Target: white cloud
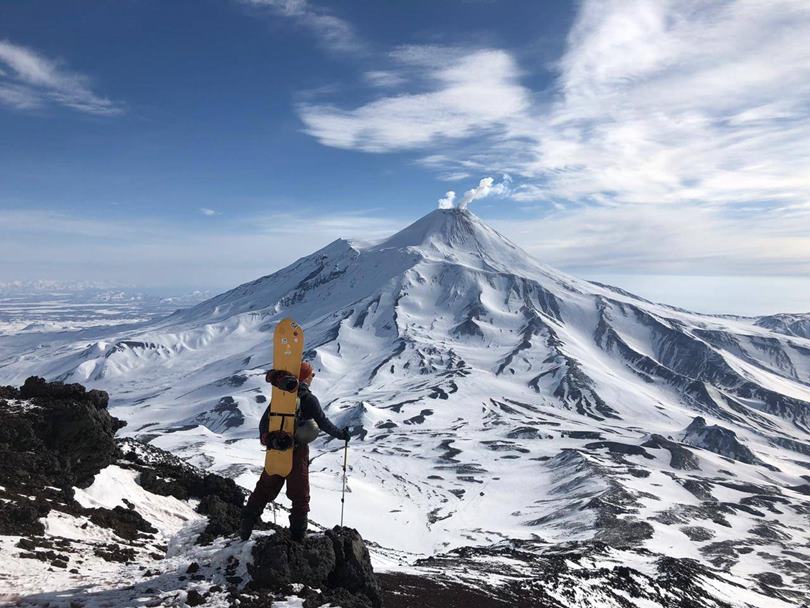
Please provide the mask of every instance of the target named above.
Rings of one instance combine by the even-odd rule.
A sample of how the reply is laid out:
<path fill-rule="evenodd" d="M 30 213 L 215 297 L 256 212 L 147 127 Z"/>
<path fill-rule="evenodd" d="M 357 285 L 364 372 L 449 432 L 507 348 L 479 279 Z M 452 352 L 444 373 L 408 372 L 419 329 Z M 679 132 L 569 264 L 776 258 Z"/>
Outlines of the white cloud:
<path fill-rule="evenodd" d="M 331 105 L 308 103 L 299 105 L 298 110 L 307 132 L 326 145 L 334 147 L 379 152 L 422 148 L 449 140 L 459 140 L 488 129 L 500 130 L 512 115 L 525 111 L 529 104 L 527 91 L 517 83 L 519 71 L 512 57 L 504 51 L 487 49 L 464 53 L 459 50 L 431 47 L 429 52 L 419 47 L 404 47 L 392 53 L 392 59 L 403 69 L 421 68 L 426 91 L 382 97 L 359 107 L 344 109 Z"/>
<path fill-rule="evenodd" d="M 395 87 L 403 84 L 407 81 L 403 76 L 393 71 L 379 70 L 372 70 L 364 73 L 363 76 L 366 81 L 371 85 L 376 87 L 385 88 Z"/>
<path fill-rule="evenodd" d="M 442 181 L 453 182 L 459 181 L 470 178 L 471 174 L 467 172 L 459 171 L 443 173 L 437 175 L 437 179 Z"/>
<path fill-rule="evenodd" d="M 739 0 L 720 3 L 647 0 L 585 0 L 568 39 L 567 49 L 558 63 L 558 77 L 550 91 L 533 92 L 521 83 L 521 70 L 509 51 L 431 46 L 403 46 L 390 53 L 384 73 L 399 75 L 410 86 L 410 92 L 379 96 L 351 109 L 318 102 L 298 106 L 307 131 L 325 145 L 378 153 L 402 150 L 418 150 L 430 152 L 421 162 L 445 175 L 459 172 L 508 171 L 520 179 L 513 192 L 521 201 L 672 204 L 689 201 L 707 204 L 735 204 L 765 200 L 787 205 L 810 199 L 810 43 L 810 4 L 802 0 L 777 0 L 767 3 Z"/>
<path fill-rule="evenodd" d="M 508 185 L 511 180 L 510 176 L 505 174 L 502 181 L 496 184 L 493 177 L 487 177 L 480 180 L 478 186 L 466 191 L 458 205 L 458 208 L 463 209 L 467 208 L 474 200 L 485 198 L 492 194 L 499 196 L 505 196 L 509 194 L 510 190 Z"/>
<path fill-rule="evenodd" d="M 5 40 L 0 40 L 0 63 L 6 68 L 0 71 L 0 103 L 17 109 L 28 110 L 42 107 L 50 103 L 64 106 L 86 113 L 100 115 L 115 115 L 123 112 L 123 105 L 97 95 L 90 88 L 89 79 L 85 76 L 66 70 L 56 62 L 26 47 L 14 44 Z"/>
<path fill-rule="evenodd" d="M 363 45 L 357 37 L 352 26 L 346 21 L 333 15 L 325 9 L 314 6 L 306 0 L 239 0 L 244 4 L 271 10 L 275 14 L 292 20 L 299 25 L 312 31 L 317 37 L 319 43 L 331 50 L 342 52 L 355 52 L 360 50 Z"/>
<path fill-rule="evenodd" d="M 458 205 L 458 208 L 462 209 L 466 209 L 469 204 L 476 199 L 485 198 L 491 192 L 494 179 L 489 177 L 480 180 L 478 186 L 466 191 L 463 196 Z"/>
<path fill-rule="evenodd" d="M 7 106 L 17 109 L 24 110 L 34 109 L 42 105 L 41 97 L 33 90 L 29 87 L 4 81 L 0 78 L 0 103 Z"/>
<path fill-rule="evenodd" d="M 457 207 L 465 210 L 473 201 L 493 195 L 503 197 L 511 194 L 510 184 L 513 179 L 507 174 L 503 174 L 501 182 L 495 183 L 494 178 L 488 177 L 481 179 L 477 186 L 465 192 Z"/>
<path fill-rule="evenodd" d="M 560 62 L 559 95 L 543 114 L 515 124 L 513 137 L 532 135 L 532 152 L 515 167 L 524 177 L 540 179 L 549 198 L 655 204 L 697 201 L 707 204 L 731 204 L 767 200 L 786 203 L 809 198 L 810 187 L 810 43 L 810 6 L 806 2 L 783 0 L 765 3 L 746 1 L 721 2 L 586 1 L 568 40 L 568 49 Z"/>
<path fill-rule="evenodd" d="M 206 216 L 211 216 L 222 215 L 218 211 L 208 208 L 203 207 L 199 209 L 202 214 Z"/>
<path fill-rule="evenodd" d="M 512 178 L 508 175 L 504 174 L 500 183 L 494 183 L 494 178 L 490 177 L 481 178 L 477 186 L 466 191 L 458 202 L 457 209 L 465 209 L 475 200 L 485 198 L 492 194 L 499 196 L 505 196 L 510 193 L 509 184 Z M 447 192 L 438 202 L 438 208 L 443 209 L 448 209 L 453 208 L 456 198 L 456 192 L 451 190 Z"/>

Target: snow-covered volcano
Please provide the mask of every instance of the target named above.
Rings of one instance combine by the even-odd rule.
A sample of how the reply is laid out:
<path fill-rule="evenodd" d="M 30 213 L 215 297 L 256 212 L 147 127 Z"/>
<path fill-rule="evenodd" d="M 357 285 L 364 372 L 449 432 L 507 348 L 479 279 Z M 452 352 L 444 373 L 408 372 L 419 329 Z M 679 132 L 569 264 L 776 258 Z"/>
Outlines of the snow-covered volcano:
<path fill-rule="evenodd" d="M 644 300 L 619 289 L 577 279 L 540 264 L 467 210 L 436 210 L 384 241 L 366 245 L 340 239 L 281 270 L 151 324 L 60 335 L 7 337 L 0 346 L 0 382 L 18 384 L 33 373 L 110 391 L 114 414 L 130 423 L 124 431 L 251 486 L 262 462 L 255 429 L 269 394 L 262 374 L 272 365 L 271 334 L 277 320 L 293 316 L 305 329 L 307 352 L 318 373 L 313 388 L 334 420 L 358 429 L 352 445 L 348 522 L 382 545 L 421 554 L 518 538 L 554 543 L 597 538 L 614 547 L 634 546 L 643 555 L 687 556 L 729 571 L 735 582 L 747 586 L 766 579 L 776 597 L 792 598 L 808 585 L 810 485 L 810 318 L 796 315 L 753 318 L 702 315 Z M 340 446 L 327 442 L 315 446 L 313 466 L 313 519 L 334 522 L 338 512 Z"/>

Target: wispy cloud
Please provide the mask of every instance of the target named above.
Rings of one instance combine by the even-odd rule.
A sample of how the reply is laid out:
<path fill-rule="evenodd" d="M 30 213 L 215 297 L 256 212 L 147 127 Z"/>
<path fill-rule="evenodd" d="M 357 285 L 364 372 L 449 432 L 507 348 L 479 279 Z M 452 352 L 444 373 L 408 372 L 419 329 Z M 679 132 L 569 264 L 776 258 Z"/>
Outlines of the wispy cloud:
<path fill-rule="evenodd" d="M 802 41 L 810 39 L 810 4 L 789 0 L 769 2 L 663 2 L 614 0 L 585 2 L 568 41 L 568 49 L 561 61 L 557 96 L 543 114 L 515 123 L 513 137 L 532 134 L 531 154 L 516 166 L 524 176 L 543 179 L 536 193 L 542 198 L 643 203 L 679 203 L 696 200 L 705 204 L 734 204 L 767 200 L 789 205 L 810 196 L 810 45 Z"/>
<path fill-rule="evenodd" d="M 665 204 L 696 200 L 711 205 L 767 200 L 789 205 L 810 198 L 810 43 L 810 4 L 796 0 L 760 3 L 744 0 L 720 3 L 607 0 L 585 0 L 568 39 L 567 50 L 558 63 L 558 77 L 550 91 L 531 91 L 521 82 L 522 71 L 513 56 L 505 50 L 426 46 L 401 47 L 390 54 L 382 73 L 408 81 L 409 92 L 379 96 L 349 109 L 325 103 L 302 104 L 298 109 L 307 131 L 325 145 L 378 153 L 403 150 L 428 151 L 422 163 L 446 173 L 506 171 L 522 178 L 514 193 L 522 200 Z"/>
<path fill-rule="evenodd" d="M 221 213 L 213 209 L 203 207 L 198 210 L 204 215 L 207 216 L 214 216 L 221 215 Z"/>
<path fill-rule="evenodd" d="M 12 43 L 6 40 L 0 40 L 0 104 L 21 110 L 29 110 L 43 107 L 49 104 L 61 105 L 85 113 L 108 116 L 122 113 L 124 109 L 122 104 L 98 95 L 91 90 L 88 77 L 68 70 L 55 60 L 49 59 L 29 48 Z"/>
<path fill-rule="evenodd" d="M 383 88 L 392 88 L 403 84 L 406 82 L 406 78 L 402 75 L 394 71 L 380 70 L 372 70 L 364 73 L 363 76 L 366 82 L 373 86 Z"/>
<path fill-rule="evenodd" d="M 306 0 L 239 0 L 244 4 L 269 10 L 276 15 L 290 19 L 300 26 L 309 30 L 317 36 L 319 43 L 331 50 L 353 53 L 362 49 L 363 45 L 350 23 L 332 14 L 326 9 L 313 5 Z"/>
<path fill-rule="evenodd" d="M 403 70 L 418 70 L 424 91 L 386 96 L 354 108 L 341 108 L 327 104 L 308 103 L 297 106 L 307 132 L 326 145 L 377 153 L 422 148 L 488 131 L 502 131 L 512 116 L 527 111 L 529 104 L 528 91 L 518 84 L 519 70 L 513 58 L 504 51 L 488 49 L 466 52 L 457 48 L 434 47 L 402 47 L 391 54 L 390 61 Z"/>
<path fill-rule="evenodd" d="M 454 171 L 452 172 L 441 173 L 437 175 L 437 179 L 444 181 L 451 182 L 455 182 L 467 179 L 471 177 L 470 173 L 462 171 Z"/>

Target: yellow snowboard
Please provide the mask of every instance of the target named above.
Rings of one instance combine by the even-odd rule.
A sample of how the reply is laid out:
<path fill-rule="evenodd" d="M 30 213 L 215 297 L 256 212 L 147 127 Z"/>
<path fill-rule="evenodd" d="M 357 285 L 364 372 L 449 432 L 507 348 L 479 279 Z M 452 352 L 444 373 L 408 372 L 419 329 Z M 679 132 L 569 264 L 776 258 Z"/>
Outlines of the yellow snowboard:
<path fill-rule="evenodd" d="M 303 329 L 292 319 L 287 318 L 279 321 L 274 334 L 274 345 L 273 368 L 286 371 L 298 377 L 300 369 L 304 342 Z M 270 433 L 281 431 L 290 435 L 290 445 L 295 431 L 295 416 L 298 396 L 297 392 L 288 392 L 272 386 L 268 424 Z M 291 472 L 293 447 L 285 450 L 267 449 L 265 460 L 265 471 L 270 475 L 279 475 L 286 477 Z"/>

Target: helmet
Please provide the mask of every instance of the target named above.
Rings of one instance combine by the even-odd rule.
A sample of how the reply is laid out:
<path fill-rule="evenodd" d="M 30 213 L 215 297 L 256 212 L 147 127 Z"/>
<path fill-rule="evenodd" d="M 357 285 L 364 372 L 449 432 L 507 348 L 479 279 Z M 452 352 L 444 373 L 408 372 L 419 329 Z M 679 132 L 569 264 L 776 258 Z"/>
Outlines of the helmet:
<path fill-rule="evenodd" d="M 313 368 L 311 364 L 305 361 L 304 360 L 301 364 L 299 371 L 299 375 L 298 377 L 300 381 L 307 379 L 313 372 Z"/>

